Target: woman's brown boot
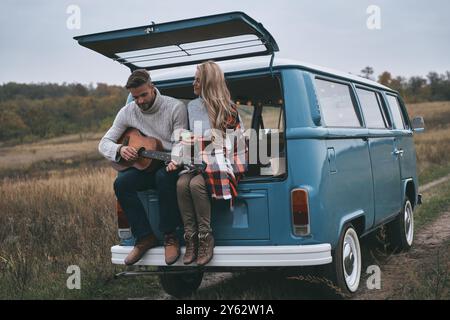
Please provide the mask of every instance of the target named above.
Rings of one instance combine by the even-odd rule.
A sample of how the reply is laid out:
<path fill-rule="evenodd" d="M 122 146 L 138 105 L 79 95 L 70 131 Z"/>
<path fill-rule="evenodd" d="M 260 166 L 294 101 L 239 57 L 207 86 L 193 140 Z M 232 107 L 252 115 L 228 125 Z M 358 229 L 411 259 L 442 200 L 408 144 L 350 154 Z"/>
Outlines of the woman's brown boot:
<path fill-rule="evenodd" d="M 199 242 L 198 253 L 197 264 L 201 266 L 206 265 L 213 258 L 214 244 L 214 239 L 212 234 L 210 233 L 200 234 L 199 232 L 198 238 Z"/>
<path fill-rule="evenodd" d="M 197 258 L 198 244 L 198 238 L 196 233 L 189 235 L 185 233 L 184 236 L 186 247 L 185 255 L 184 255 L 183 259 L 183 263 L 186 265 L 193 263 Z"/>

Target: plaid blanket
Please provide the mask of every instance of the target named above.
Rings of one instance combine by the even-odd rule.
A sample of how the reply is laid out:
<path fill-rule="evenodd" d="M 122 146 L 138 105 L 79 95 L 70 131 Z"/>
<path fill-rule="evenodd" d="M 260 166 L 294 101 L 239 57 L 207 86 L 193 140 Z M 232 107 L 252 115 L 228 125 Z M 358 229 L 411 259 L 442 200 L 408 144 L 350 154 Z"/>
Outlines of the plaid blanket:
<path fill-rule="evenodd" d="M 239 181 L 243 174 L 247 170 L 248 156 L 248 148 L 242 128 L 237 110 L 233 109 L 233 115 L 228 118 L 226 125 L 225 136 L 223 136 L 224 131 L 216 130 L 212 140 L 206 147 L 204 143 L 201 147 L 201 155 L 203 160 L 207 165 L 203 175 L 210 194 L 213 199 L 231 200 L 238 195 L 237 186 Z"/>

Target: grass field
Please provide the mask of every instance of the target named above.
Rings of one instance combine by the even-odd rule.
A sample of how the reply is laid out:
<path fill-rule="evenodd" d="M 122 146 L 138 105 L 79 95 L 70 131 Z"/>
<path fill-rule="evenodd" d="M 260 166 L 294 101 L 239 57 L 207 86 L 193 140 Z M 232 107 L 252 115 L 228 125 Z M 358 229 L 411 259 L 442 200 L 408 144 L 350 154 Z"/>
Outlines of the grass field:
<path fill-rule="evenodd" d="M 67 136 L 32 144 L 0 148 L 0 299 L 48 299 L 60 298 L 67 299 L 126 298 L 150 296 L 160 289 L 155 276 L 137 280 L 126 279 L 113 280 L 113 275 L 124 268 L 110 264 L 110 246 L 116 243 L 115 199 L 112 188 L 115 173 L 97 153 L 97 144 L 101 134 Z M 411 116 L 420 115 L 425 117 L 426 133 L 415 135 L 420 177 L 422 184 L 450 172 L 450 102 L 408 105 Z M 77 265 L 81 268 L 82 290 L 67 290 L 66 281 L 69 275 L 65 272 L 70 265 Z M 273 295 L 283 290 L 260 289 L 259 284 L 254 291 L 263 295 L 240 290 L 236 298 L 278 298 Z M 200 294 L 197 298 L 233 298 L 225 294 L 221 297 L 219 292 L 207 292 L 211 295 Z M 447 208 L 449 195 L 445 193 L 439 201 L 439 209 Z M 440 213 L 433 207 L 429 207 L 423 215 Z M 224 292 L 237 292 L 233 289 L 223 288 Z M 296 291 L 296 285 L 288 290 Z"/>
<path fill-rule="evenodd" d="M 437 102 L 413 104 L 407 106 L 410 118 L 417 116 L 423 116 L 425 120 L 425 132 L 415 135 L 415 141 L 418 164 L 419 181 L 422 185 L 450 172 L 450 101 L 445 102 Z"/>
<path fill-rule="evenodd" d="M 147 295 L 156 289 L 156 282 L 143 281 L 129 285 L 122 280 L 111 283 L 113 275 L 123 269 L 110 264 L 110 246 L 116 242 L 115 199 L 111 188 L 116 173 L 110 168 L 94 169 L 77 169 L 51 173 L 49 177 L 30 179 L 3 179 L 0 183 L 0 207 L 3 211 L 0 215 L 0 298 L 26 298 L 120 298 Z M 67 277 L 66 270 L 71 265 L 80 266 L 82 285 L 81 290 L 68 290 L 66 284 Z M 114 288 L 109 290 L 111 284 Z"/>

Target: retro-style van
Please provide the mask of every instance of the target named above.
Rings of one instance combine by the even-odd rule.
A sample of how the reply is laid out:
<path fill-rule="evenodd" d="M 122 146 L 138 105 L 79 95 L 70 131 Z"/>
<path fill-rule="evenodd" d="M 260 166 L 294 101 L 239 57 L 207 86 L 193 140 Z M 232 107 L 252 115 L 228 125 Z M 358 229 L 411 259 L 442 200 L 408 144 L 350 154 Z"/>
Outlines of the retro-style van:
<path fill-rule="evenodd" d="M 349 74 L 294 61 L 274 58 L 279 46 L 264 26 L 240 11 L 76 37 L 79 44 L 98 52 L 124 65 L 130 69 L 144 68 L 151 71 L 153 81 L 163 94 L 175 97 L 187 103 L 194 98 L 192 84 L 197 64 L 210 59 L 217 61 L 224 71 L 234 101 L 238 106 L 245 128 L 249 129 L 249 141 L 256 141 L 257 159 L 248 165 L 248 171 L 239 185 L 239 194 L 232 209 L 228 204 L 213 202 L 212 223 L 216 245 L 213 259 L 205 267 L 185 266 L 180 261 L 170 267 L 165 264 L 163 246 L 149 250 L 137 265 L 158 267 L 151 271 L 124 272 L 125 276 L 142 272 L 158 272 L 163 289 L 175 296 L 183 296 L 197 289 L 205 272 L 242 270 L 248 268 L 323 266 L 332 271 L 330 276 L 344 292 L 353 293 L 358 289 L 361 272 L 360 239 L 385 224 L 390 245 L 400 250 L 408 250 L 413 243 L 414 225 L 413 209 L 421 202 L 416 171 L 416 155 L 413 140 L 413 133 L 423 130 L 423 118 L 418 118 L 411 122 L 402 99 L 396 91 L 370 80 Z M 133 246 L 133 238 L 124 216 L 119 210 L 119 235 L 121 242 L 111 248 L 112 263 L 121 265 Z M 151 189 L 140 195 L 152 226 L 158 226 L 158 198 Z M 268 151 L 275 143 L 279 151 L 273 154 Z M 261 154 L 269 156 L 269 161 L 262 161 Z"/>

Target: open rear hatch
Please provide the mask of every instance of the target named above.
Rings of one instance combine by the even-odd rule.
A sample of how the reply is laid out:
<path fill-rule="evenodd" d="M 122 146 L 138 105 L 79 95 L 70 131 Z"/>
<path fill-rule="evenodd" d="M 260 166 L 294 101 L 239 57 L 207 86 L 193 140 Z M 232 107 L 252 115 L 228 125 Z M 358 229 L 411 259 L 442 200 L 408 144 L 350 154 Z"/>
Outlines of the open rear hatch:
<path fill-rule="evenodd" d="M 104 55 L 134 70 L 140 68 L 151 70 L 194 64 L 211 59 L 217 61 L 264 55 L 272 55 L 279 50 L 274 38 L 262 25 L 241 11 L 221 14 L 158 24 L 80 36 L 74 38 L 81 45 Z"/>

